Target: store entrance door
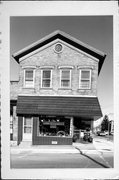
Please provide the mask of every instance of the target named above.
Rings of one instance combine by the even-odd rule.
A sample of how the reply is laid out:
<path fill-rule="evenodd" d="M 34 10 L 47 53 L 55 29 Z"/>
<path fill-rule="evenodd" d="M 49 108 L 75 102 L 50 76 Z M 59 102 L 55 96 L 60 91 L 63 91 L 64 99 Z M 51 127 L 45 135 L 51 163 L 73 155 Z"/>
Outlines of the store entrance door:
<path fill-rule="evenodd" d="M 33 122 L 33 118 L 29 117 L 24 117 L 23 120 L 23 141 L 32 141 L 32 130 Z"/>

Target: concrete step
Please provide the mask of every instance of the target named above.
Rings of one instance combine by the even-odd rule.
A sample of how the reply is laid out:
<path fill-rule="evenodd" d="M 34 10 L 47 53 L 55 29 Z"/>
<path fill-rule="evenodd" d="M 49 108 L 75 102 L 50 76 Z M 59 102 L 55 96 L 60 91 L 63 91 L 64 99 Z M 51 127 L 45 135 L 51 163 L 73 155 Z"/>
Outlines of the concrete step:
<path fill-rule="evenodd" d="M 77 149 L 73 147 L 74 148 L 60 148 L 62 147 L 56 148 L 51 148 L 51 146 L 47 147 L 43 147 L 39 146 L 36 148 L 32 146 L 28 147 L 27 145 L 27 147 L 19 146 L 17 147 L 12 147 L 11 150 L 11 154 L 18 154 L 24 152 L 28 152 L 29 154 L 36 153 L 44 153 L 42 154 L 47 153 L 45 154 L 54 153 L 69 153 L 67 154 L 72 153 L 79 153 L 81 152 Z"/>
<path fill-rule="evenodd" d="M 32 145 L 32 141 L 22 141 L 19 145 L 19 147 L 31 147 Z"/>

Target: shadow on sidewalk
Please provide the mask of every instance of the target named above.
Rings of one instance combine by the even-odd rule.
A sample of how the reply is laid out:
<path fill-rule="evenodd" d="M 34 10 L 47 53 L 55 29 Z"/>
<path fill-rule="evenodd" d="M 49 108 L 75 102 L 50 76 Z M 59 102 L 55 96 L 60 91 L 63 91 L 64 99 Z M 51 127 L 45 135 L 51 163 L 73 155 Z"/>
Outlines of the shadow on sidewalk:
<path fill-rule="evenodd" d="M 100 165 L 105 168 L 110 168 L 110 167 L 99 162 L 94 159 L 86 154 L 84 154 L 81 150 L 76 147 L 77 150 L 79 150 L 81 155 L 86 157 L 93 161 L 94 162 Z"/>

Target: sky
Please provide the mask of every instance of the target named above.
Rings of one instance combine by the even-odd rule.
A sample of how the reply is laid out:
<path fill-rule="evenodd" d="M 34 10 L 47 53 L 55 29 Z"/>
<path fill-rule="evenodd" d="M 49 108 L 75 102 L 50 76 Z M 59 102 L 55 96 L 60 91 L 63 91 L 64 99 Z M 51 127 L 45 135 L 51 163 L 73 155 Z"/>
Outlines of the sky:
<path fill-rule="evenodd" d="M 65 32 L 85 43 L 103 52 L 107 55 L 105 60 L 98 78 L 98 84 L 97 95 L 99 100 L 103 115 L 113 113 L 113 20 L 112 16 L 40 16 L 34 17 L 36 16 L 22 17 L 10 17 L 10 80 L 18 80 L 19 66 L 19 64 L 13 59 L 12 54 L 37 41 L 56 30 L 60 30 Z"/>

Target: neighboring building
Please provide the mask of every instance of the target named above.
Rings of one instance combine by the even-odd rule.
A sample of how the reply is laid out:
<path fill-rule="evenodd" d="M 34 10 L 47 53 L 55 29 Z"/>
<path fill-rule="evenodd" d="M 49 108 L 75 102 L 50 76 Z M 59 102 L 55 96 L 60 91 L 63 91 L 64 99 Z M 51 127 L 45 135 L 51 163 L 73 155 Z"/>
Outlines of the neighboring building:
<path fill-rule="evenodd" d="M 15 82 L 11 82 L 11 128 L 13 126 L 13 140 L 17 140 L 17 144 L 19 144 L 23 141 L 31 141 L 33 145 L 44 144 L 72 144 L 72 137 L 75 131 L 77 130 L 89 128 L 93 129 L 93 121 L 100 118 L 102 115 L 101 109 L 97 97 L 97 79 L 106 55 L 103 53 L 89 46 L 61 31 L 56 31 L 51 34 L 14 54 L 13 56 L 19 65 L 19 81 Z"/>
<path fill-rule="evenodd" d="M 96 133 L 98 133 L 96 132 L 101 130 L 101 124 L 103 120 L 103 117 L 99 118 L 98 120 L 94 121 L 93 126 L 93 132 Z"/>

